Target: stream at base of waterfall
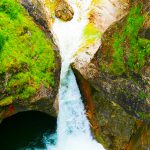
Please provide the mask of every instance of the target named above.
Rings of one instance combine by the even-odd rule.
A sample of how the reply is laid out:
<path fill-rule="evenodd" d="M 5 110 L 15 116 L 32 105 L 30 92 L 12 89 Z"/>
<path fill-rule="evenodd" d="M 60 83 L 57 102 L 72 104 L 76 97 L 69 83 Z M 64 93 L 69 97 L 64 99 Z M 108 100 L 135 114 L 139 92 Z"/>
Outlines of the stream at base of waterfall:
<path fill-rule="evenodd" d="M 83 41 L 83 32 L 84 28 L 88 22 L 87 13 L 88 15 L 88 9 L 90 5 L 92 0 L 68 0 L 68 3 L 73 7 L 74 11 L 74 16 L 72 20 L 68 22 L 64 22 L 56 18 L 52 28 L 52 32 L 55 40 L 59 48 L 62 59 L 61 74 L 60 78 L 59 99 L 59 111 L 57 125 L 57 132 L 52 135 L 44 137 L 44 141 L 48 150 L 104 150 L 103 146 L 94 140 L 91 133 L 90 128 L 89 122 L 87 118 L 83 103 L 82 102 L 81 96 L 74 74 L 71 68 L 70 69 L 70 64 L 73 60 L 73 56 L 80 46 Z"/>

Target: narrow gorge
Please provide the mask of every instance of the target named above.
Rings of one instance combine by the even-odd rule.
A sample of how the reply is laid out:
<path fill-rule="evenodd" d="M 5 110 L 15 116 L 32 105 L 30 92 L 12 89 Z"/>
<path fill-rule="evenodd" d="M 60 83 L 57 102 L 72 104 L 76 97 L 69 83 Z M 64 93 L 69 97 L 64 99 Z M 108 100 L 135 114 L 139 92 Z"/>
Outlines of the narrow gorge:
<path fill-rule="evenodd" d="M 149 150 L 150 144 L 150 76 L 150 4 L 149 0 L 138 0 L 134 1 L 130 0 L 1 0 L 0 3 L 0 149 L 5 150 L 109 150 Z"/>
<path fill-rule="evenodd" d="M 61 71 L 60 83 L 60 87 L 58 95 L 59 103 L 59 110 L 58 117 L 57 132 L 55 137 L 57 138 L 56 145 L 53 149 L 60 150 L 73 150 L 77 149 L 96 150 L 103 150 L 104 148 L 93 140 L 90 130 L 90 125 L 86 117 L 86 114 L 82 102 L 80 93 L 75 77 L 71 68 L 70 69 L 70 64 L 73 58 L 73 56 L 78 49 L 81 44 L 82 40 L 83 32 L 84 28 L 88 22 L 87 16 L 89 5 L 90 7 L 91 0 L 76 1 L 70 0 L 69 2 L 72 7 L 74 11 L 74 15 L 73 19 L 69 22 L 64 22 L 57 19 L 55 21 L 52 28 L 52 32 L 55 38 L 57 44 L 59 48 L 62 60 Z M 47 144 L 47 149 L 51 149 L 51 144 Z M 49 139 L 46 140 L 49 141 Z"/>

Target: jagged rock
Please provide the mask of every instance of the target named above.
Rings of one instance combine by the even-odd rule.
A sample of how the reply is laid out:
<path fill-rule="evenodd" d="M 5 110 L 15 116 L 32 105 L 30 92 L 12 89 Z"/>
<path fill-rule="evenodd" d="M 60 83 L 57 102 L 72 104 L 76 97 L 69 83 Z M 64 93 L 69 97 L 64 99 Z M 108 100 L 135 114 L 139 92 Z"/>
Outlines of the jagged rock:
<path fill-rule="evenodd" d="M 97 54 L 96 53 L 94 57 L 91 62 L 90 59 L 85 59 L 84 52 L 79 53 L 76 57 L 75 61 L 73 62 L 72 67 L 80 73 L 83 77 L 85 79 L 97 90 L 99 91 L 103 91 L 107 96 L 109 100 L 112 100 L 116 102 L 123 107 L 126 111 L 139 118 L 141 118 L 145 114 L 144 118 L 147 120 L 150 112 L 149 103 L 149 99 L 146 95 L 150 94 L 149 93 L 149 63 L 147 62 L 143 68 L 142 75 L 132 71 L 133 72 L 126 72 L 121 76 L 113 74 L 108 71 L 113 61 L 112 59 L 113 49 L 113 43 L 114 39 L 113 35 L 115 31 L 115 33 L 119 33 L 122 29 L 127 19 L 126 15 L 125 17 L 108 28 L 102 37 L 102 44 Z M 143 26 L 143 28 L 148 25 L 147 21 L 149 20 L 146 17 Z M 125 42 L 127 49 L 129 48 L 127 42 L 130 42 L 128 41 Z M 87 52 L 90 48 L 92 52 L 92 47 L 86 49 Z M 96 52 L 95 48 L 93 46 L 93 51 Z M 144 35 L 147 39 L 147 34 L 144 34 Z M 93 54 L 88 56 L 92 58 Z M 103 70 L 103 66 L 105 66 L 105 71 Z M 142 34 L 141 36 L 143 36 L 143 31 Z M 143 8 L 147 7 L 147 4 L 146 6 Z M 145 11 L 144 9 L 142 10 Z M 119 63 L 118 66 L 119 68 Z M 143 94 L 143 99 L 142 97 Z"/>
<path fill-rule="evenodd" d="M 56 17 L 62 19 L 64 21 L 70 21 L 73 17 L 74 13 L 73 8 L 69 5 L 67 1 L 63 0 L 57 0 L 56 8 L 55 9 L 55 13 Z"/>
<path fill-rule="evenodd" d="M 135 118 L 133 113 L 132 114 L 125 110 L 123 105 L 127 105 L 128 104 L 119 105 L 118 102 L 114 101 L 116 97 L 114 92 L 110 97 L 111 89 L 112 84 L 106 83 L 108 82 L 107 80 L 112 80 L 109 78 L 105 80 L 105 75 L 102 80 L 106 81 L 102 82 L 97 86 L 93 86 L 94 84 L 98 84 L 99 82 L 96 77 L 92 80 L 94 81 L 84 79 L 82 75 L 76 70 L 74 70 L 80 90 L 82 95 L 87 113 L 87 116 L 90 122 L 93 133 L 96 139 L 101 143 L 108 149 L 111 150 L 115 149 L 124 150 L 128 149 L 129 150 L 134 150 L 138 149 L 145 150 L 148 148 L 149 143 L 147 139 L 148 139 L 148 132 L 150 128 L 148 122 L 146 123 L 145 121 L 141 121 Z M 113 88 L 112 88 L 115 92 L 116 90 L 115 86 L 119 88 L 116 83 L 115 83 Z M 103 84 L 103 89 L 102 87 L 100 91 L 100 85 Z M 141 122 L 140 126 L 139 127 L 138 123 Z M 131 90 L 128 91 L 132 92 Z"/>
<path fill-rule="evenodd" d="M 134 150 L 138 149 L 145 150 L 149 147 L 149 143 L 147 135 L 150 129 L 149 125 L 150 117 L 150 101 L 149 97 L 150 77 L 149 57 L 148 55 L 146 61 L 141 69 L 139 74 L 136 70 L 130 71 L 126 69 L 124 73 L 120 75 L 113 73 L 109 70 L 112 65 L 113 61 L 112 55 L 114 51 L 113 47 L 114 43 L 114 33 L 121 35 L 127 20 L 129 11 L 131 11 L 127 9 L 123 9 L 126 10 L 123 15 L 126 14 L 123 18 L 119 15 L 119 20 L 110 25 L 111 24 L 107 24 L 109 21 L 104 21 L 106 25 L 99 21 L 100 22 L 94 23 L 103 31 L 105 31 L 102 37 L 101 44 L 100 48 L 94 47 L 86 47 L 84 51 L 78 53 L 72 66 L 77 78 L 87 111 L 87 115 L 90 121 L 94 134 L 100 142 L 104 144 L 107 149 Z M 141 2 L 144 4 L 140 13 L 146 13 L 141 29 L 140 27 L 136 40 L 140 37 L 145 41 L 149 40 L 149 9 L 149 2 L 145 0 L 141 1 L 137 1 L 130 1 L 130 6 L 131 8 L 137 5 Z M 125 51 L 129 51 L 129 45 L 128 47 L 130 41 L 126 39 L 123 45 Z M 104 8 L 105 16 L 106 20 L 107 20 L 106 12 Z M 121 64 L 118 63 L 116 67 L 117 69 Z M 141 123 L 140 128 L 138 125 L 139 121 Z M 101 17 L 102 13 L 97 16 Z M 111 15 L 108 15 L 108 19 Z M 96 21 L 98 19 L 93 19 Z M 92 44 L 96 45 L 97 43 Z M 144 45 L 146 46 L 146 42 Z"/>

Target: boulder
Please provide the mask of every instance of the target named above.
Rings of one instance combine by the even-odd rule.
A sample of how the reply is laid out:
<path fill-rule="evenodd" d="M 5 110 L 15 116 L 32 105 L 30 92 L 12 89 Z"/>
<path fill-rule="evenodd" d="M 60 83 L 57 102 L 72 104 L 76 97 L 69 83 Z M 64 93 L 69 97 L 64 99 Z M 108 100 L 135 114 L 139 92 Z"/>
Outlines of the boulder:
<path fill-rule="evenodd" d="M 71 6 L 66 0 L 57 0 L 56 5 L 55 11 L 55 15 L 58 19 L 59 18 L 64 21 L 69 21 L 73 18 L 74 14 L 73 8 Z"/>

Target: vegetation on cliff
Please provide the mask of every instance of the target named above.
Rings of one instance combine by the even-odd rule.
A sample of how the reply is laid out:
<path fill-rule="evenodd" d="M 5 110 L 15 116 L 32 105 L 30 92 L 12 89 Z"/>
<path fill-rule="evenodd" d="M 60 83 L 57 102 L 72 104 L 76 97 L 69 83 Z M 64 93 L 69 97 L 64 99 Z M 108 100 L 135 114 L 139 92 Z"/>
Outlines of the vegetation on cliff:
<path fill-rule="evenodd" d="M 107 29 L 103 36 L 102 41 L 102 45 L 98 54 L 98 59 L 100 67 L 100 72 L 102 77 L 106 78 L 109 84 L 108 84 L 111 89 L 111 93 L 109 90 L 108 94 L 111 94 L 111 97 L 115 97 L 115 101 L 120 105 L 127 111 L 131 113 L 137 117 L 144 120 L 149 120 L 150 117 L 149 112 L 149 107 L 148 103 L 149 97 L 149 71 L 150 49 L 150 40 L 148 35 L 149 33 L 149 19 L 146 3 L 142 3 L 137 1 L 137 2 L 131 4 L 131 7 L 127 16 L 116 22 Z M 100 87 L 104 90 L 104 86 Z M 102 86 L 102 83 L 98 84 Z M 107 93 L 107 87 L 106 90 Z"/>
<path fill-rule="evenodd" d="M 144 15 L 141 14 L 141 5 L 138 6 L 131 9 L 125 25 L 123 29 L 120 34 L 115 33 L 114 36 L 114 42 L 113 46 L 114 50 L 113 61 L 114 59 L 113 65 L 113 69 L 118 73 L 122 73 L 126 70 L 129 70 L 138 72 L 144 65 L 147 59 L 148 55 L 150 55 L 150 41 L 146 39 L 143 39 L 138 37 L 138 33 L 144 22 Z M 125 49 L 125 47 L 128 40 L 128 49 Z M 118 65 L 119 63 L 119 67 Z"/>
<path fill-rule="evenodd" d="M 45 35 L 38 27 L 19 4 L 15 1 L 9 0 L 1 0 L 0 3 L 0 94 L 1 92 L 0 99 L 0 105 L 6 105 L 16 99 L 26 99 L 33 95 L 39 88 L 42 84 L 47 88 L 54 85 L 54 78 L 53 69 L 55 65 L 55 59 L 54 52 L 52 48 L 52 41 L 46 39 Z"/>
<path fill-rule="evenodd" d="M 143 27 L 144 22 L 147 15 L 146 13 L 143 13 L 142 8 L 143 6 L 140 2 L 140 4 L 131 8 L 129 13 L 127 17 L 123 21 L 124 25 L 120 27 L 118 24 L 115 28 L 115 32 L 113 35 L 113 41 L 110 41 L 111 49 L 110 48 L 108 52 L 107 50 L 107 55 L 105 59 L 109 60 L 109 67 L 104 65 L 101 67 L 104 69 L 108 68 L 107 69 L 114 74 L 121 75 L 124 73 L 132 72 L 139 73 L 147 61 L 149 56 L 150 56 L 150 40 L 143 38 L 140 37 L 139 34 L 140 29 Z"/>

